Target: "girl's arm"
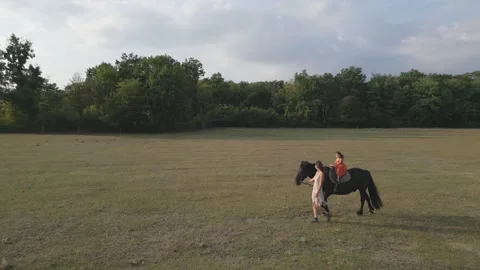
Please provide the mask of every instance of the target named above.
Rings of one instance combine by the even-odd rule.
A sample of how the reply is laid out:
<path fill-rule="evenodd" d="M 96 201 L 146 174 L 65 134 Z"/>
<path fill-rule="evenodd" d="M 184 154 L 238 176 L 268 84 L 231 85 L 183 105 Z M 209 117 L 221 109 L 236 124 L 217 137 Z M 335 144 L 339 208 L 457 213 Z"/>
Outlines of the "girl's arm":
<path fill-rule="evenodd" d="M 334 166 L 340 164 L 341 163 L 341 159 L 339 159 L 337 158 L 333 164 L 330 164 L 330 166 Z"/>
<path fill-rule="evenodd" d="M 313 178 L 309 180 L 309 184 L 310 183 L 314 182 L 317 177 L 318 171 Z"/>

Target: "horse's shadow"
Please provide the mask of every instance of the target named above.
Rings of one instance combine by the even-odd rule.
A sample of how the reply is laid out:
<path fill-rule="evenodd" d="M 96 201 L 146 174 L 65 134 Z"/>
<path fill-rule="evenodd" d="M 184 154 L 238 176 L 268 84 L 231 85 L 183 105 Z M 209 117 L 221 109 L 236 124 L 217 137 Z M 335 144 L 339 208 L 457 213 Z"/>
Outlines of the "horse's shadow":
<path fill-rule="evenodd" d="M 373 227 L 411 231 L 411 230 L 423 232 L 448 233 L 471 234 L 480 234 L 480 217 L 476 217 L 460 215 L 461 216 L 445 215 L 415 215 L 411 213 L 404 213 L 395 215 L 383 214 L 381 215 L 386 220 L 380 224 L 361 221 L 335 221 L 335 223 L 349 225 L 362 226 L 370 228 Z"/>

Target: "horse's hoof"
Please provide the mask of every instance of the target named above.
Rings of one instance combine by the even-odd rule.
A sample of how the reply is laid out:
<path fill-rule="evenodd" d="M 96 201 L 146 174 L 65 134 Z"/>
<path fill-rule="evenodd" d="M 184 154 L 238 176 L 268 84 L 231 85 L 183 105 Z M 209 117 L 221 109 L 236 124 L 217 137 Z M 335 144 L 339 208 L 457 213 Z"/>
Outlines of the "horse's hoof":
<path fill-rule="evenodd" d="M 363 215 L 363 212 L 357 211 L 357 215 L 359 216 Z"/>
<path fill-rule="evenodd" d="M 374 211 L 372 210 L 368 212 L 370 212 L 370 214 L 374 214 Z"/>

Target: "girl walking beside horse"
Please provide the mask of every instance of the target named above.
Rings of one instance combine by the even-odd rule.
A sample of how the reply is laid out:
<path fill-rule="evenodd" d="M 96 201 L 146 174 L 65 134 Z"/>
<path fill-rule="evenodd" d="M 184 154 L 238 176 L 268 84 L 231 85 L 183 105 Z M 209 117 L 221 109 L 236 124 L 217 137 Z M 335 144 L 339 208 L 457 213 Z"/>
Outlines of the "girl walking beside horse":
<path fill-rule="evenodd" d="M 324 174 L 322 170 L 323 165 L 321 161 L 316 161 L 315 165 L 316 171 L 315 175 L 314 176 L 309 182 L 313 182 L 312 195 L 312 208 L 314 217 L 312 221 L 312 222 L 316 223 L 319 222 L 317 214 L 317 210 L 320 206 L 324 199 L 322 189 L 322 185 L 324 181 Z"/>

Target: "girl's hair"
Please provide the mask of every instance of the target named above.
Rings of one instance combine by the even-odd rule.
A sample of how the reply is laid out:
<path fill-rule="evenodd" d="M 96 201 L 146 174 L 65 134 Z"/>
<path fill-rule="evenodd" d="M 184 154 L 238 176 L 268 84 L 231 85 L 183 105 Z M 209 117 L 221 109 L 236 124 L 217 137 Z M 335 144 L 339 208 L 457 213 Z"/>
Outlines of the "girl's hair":
<path fill-rule="evenodd" d="M 315 165 L 320 168 L 324 167 L 323 166 L 323 163 L 319 160 L 315 162 Z"/>
<path fill-rule="evenodd" d="M 336 151 L 336 155 L 337 153 L 340 157 L 341 158 L 342 158 L 343 160 L 344 156 L 340 151 Z"/>

